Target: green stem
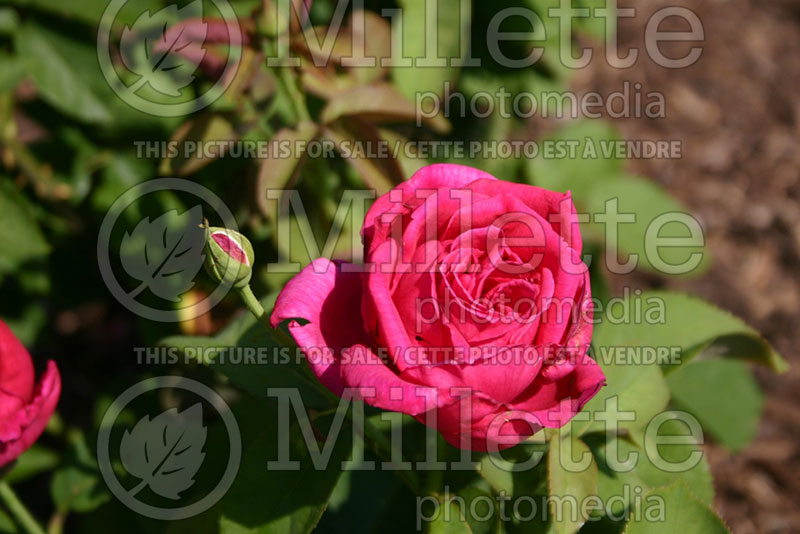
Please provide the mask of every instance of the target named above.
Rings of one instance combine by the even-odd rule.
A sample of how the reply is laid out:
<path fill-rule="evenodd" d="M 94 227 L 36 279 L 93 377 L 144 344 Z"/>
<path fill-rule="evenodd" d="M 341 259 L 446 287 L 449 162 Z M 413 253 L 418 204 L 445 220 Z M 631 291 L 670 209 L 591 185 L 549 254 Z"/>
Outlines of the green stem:
<path fill-rule="evenodd" d="M 242 288 L 238 289 L 238 292 L 248 310 L 263 324 L 270 330 L 272 329 L 269 323 L 269 319 L 268 315 L 261 304 L 252 291 L 249 285 L 246 285 Z"/>
<path fill-rule="evenodd" d="M 63 534 L 63 528 L 67 513 L 64 511 L 59 511 L 54 514 L 51 518 L 48 524 L 47 530 L 47 534 Z"/>
<path fill-rule="evenodd" d="M 291 339 L 279 328 L 273 329 L 269 320 L 269 315 L 264 309 L 260 302 L 254 294 L 249 284 L 237 290 L 243 302 L 248 309 L 260 323 L 264 326 L 277 342 L 283 346 L 291 347 L 293 343 Z"/>
<path fill-rule="evenodd" d="M 297 80 L 293 68 L 287 65 L 283 64 L 277 67 L 278 81 L 285 92 L 291 101 L 296 114 L 300 121 L 311 121 L 311 116 L 307 107 L 305 98 L 297 84 Z M 274 50 L 271 40 L 265 39 L 262 45 L 266 57 L 271 57 Z M 286 58 L 281 58 L 284 63 Z M 282 38 L 279 35 L 278 39 Z"/>
<path fill-rule="evenodd" d="M 298 88 L 294 74 L 290 67 L 286 66 L 278 67 L 279 73 L 279 78 L 290 99 L 291 99 L 299 119 L 304 122 L 311 121 L 311 117 L 306 106 L 305 98 Z"/>
<path fill-rule="evenodd" d="M 45 532 L 30 513 L 23 503 L 20 501 L 11 487 L 7 482 L 3 481 L 0 484 L 0 497 L 8 509 L 28 534 L 45 534 Z"/>

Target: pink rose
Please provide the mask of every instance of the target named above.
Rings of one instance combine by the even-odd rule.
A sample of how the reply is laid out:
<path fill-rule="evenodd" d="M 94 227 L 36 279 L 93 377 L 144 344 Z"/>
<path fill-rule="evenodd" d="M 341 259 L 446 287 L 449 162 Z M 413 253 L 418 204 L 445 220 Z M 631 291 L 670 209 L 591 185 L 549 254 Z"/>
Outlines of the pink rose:
<path fill-rule="evenodd" d="M 500 181 L 482 171 L 458 165 L 438 164 L 421 169 L 410 179 L 376 201 L 367 214 L 362 231 L 365 256 L 363 266 L 317 259 L 289 282 L 279 296 L 271 318 L 273 326 L 289 319 L 289 330 L 322 383 L 340 397 L 348 387 L 372 406 L 408 414 L 436 429 L 455 447 L 485 451 L 511 447 L 544 427 L 555 428 L 565 425 L 606 382 L 601 369 L 587 354 L 592 332 L 592 309 L 588 270 L 581 260 L 582 244 L 572 197 L 531 186 Z"/>
<path fill-rule="evenodd" d="M 49 361 L 42 379 L 36 385 L 32 360 L 26 349 L 14 335 L 5 323 L 0 320 L 0 466 L 7 464 L 17 458 L 37 440 L 55 409 L 59 396 L 61 387 L 60 376 L 54 362 Z"/>

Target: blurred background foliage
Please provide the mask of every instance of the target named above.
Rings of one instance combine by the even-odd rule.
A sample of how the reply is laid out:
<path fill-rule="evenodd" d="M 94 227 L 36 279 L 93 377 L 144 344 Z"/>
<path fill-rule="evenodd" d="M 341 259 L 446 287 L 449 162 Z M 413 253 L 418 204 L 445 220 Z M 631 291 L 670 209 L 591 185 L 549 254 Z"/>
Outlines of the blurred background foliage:
<path fill-rule="evenodd" d="M 439 16 L 437 52 L 448 59 L 463 56 L 462 28 L 469 28 L 471 54 L 482 61 L 482 68 L 355 68 L 341 65 L 353 46 L 365 42 L 367 55 L 386 58 L 399 41 L 408 57 L 426 55 L 424 3 L 415 0 L 365 1 L 365 13 L 346 12 L 345 25 L 333 47 L 333 64 L 317 68 L 312 61 L 323 52 L 307 44 L 300 31 L 322 36 L 337 7 L 333 0 L 314 0 L 304 31 L 294 19 L 291 35 L 271 14 L 272 2 L 232 1 L 248 42 L 241 50 L 241 64 L 223 97 L 189 117 L 159 117 L 135 110 L 114 94 L 97 63 L 97 32 L 106 1 L 4 0 L 0 2 L 0 314 L 41 364 L 46 357 L 57 360 L 65 386 L 58 414 L 39 443 L 21 458 L 7 476 L 50 531 L 276 532 L 307 533 L 321 519 L 320 532 L 408 532 L 414 530 L 414 488 L 431 483 L 437 495 L 445 483 L 468 500 L 505 490 L 511 495 L 552 495 L 586 486 L 608 497 L 623 482 L 603 468 L 605 443 L 591 423 L 566 438 L 591 449 L 597 464 L 588 481 L 558 477 L 551 463 L 528 473 L 500 473 L 487 463 L 480 474 L 448 472 L 404 482 L 389 472 L 302 471 L 302 485 L 292 487 L 293 474 L 266 472 L 266 459 L 272 455 L 275 409 L 263 394 L 267 386 L 299 386 L 308 405 L 326 411 L 333 403 L 304 369 L 291 364 L 244 369 L 205 362 L 168 365 L 139 365 L 131 347 L 216 345 L 269 346 L 277 343 L 230 296 L 204 316 L 174 323 L 158 323 L 135 317 L 112 298 L 97 268 L 97 235 L 111 204 L 134 185 L 162 176 L 184 177 L 215 192 L 232 211 L 240 230 L 253 241 L 257 260 L 252 287 L 268 307 L 290 275 L 267 272 L 265 265 L 282 257 L 305 264 L 312 259 L 303 245 L 279 251 L 275 225 L 288 219 L 294 230 L 308 224 L 321 247 L 334 222 L 337 204 L 345 190 L 367 188 L 383 194 L 423 165 L 443 160 L 479 167 L 503 179 L 572 192 L 579 212 L 601 213 L 607 200 L 618 198 L 619 211 L 637 214 L 637 223 L 624 226 L 616 243 L 607 243 L 600 225 L 585 224 L 586 252 L 598 257 L 607 246 L 641 256 L 640 270 L 654 272 L 644 253 L 646 226 L 661 213 L 686 210 L 647 177 L 631 176 L 619 158 L 529 159 L 367 158 L 346 154 L 322 159 L 295 152 L 290 158 L 154 158 L 137 155 L 137 142 L 327 139 L 339 148 L 348 141 L 529 140 L 529 129 L 524 118 L 505 118 L 497 111 L 484 118 L 436 115 L 417 127 L 416 93 L 444 94 L 446 84 L 469 98 L 477 93 L 566 91 L 573 73 L 558 62 L 558 21 L 547 14 L 558 0 L 479 1 L 439 0 Z M 195 519 L 170 524 L 147 520 L 127 510 L 109 494 L 97 471 L 94 448 L 97 426 L 112 398 L 139 378 L 168 373 L 188 375 L 215 386 L 234 406 L 246 449 L 240 477 L 224 501 Z M 761 394 L 742 358 L 780 369 L 783 363 L 761 337 L 742 322 L 697 299 L 668 294 L 670 325 L 660 332 L 601 324 L 594 346 L 679 345 L 694 357 L 676 369 L 647 366 L 607 367 L 610 385 L 588 408 L 591 413 L 612 393 L 644 419 L 674 405 L 694 412 L 712 438 L 735 450 L 747 446 L 760 414 Z M 492 59 L 485 38 L 491 17 L 509 6 L 533 9 L 543 19 L 548 36 L 542 61 L 526 69 L 502 68 Z M 629 476 L 647 492 L 682 478 L 694 493 L 669 485 L 670 498 L 698 518 L 699 532 L 717 532 L 721 528 L 702 512 L 714 497 L 707 464 L 701 463 L 697 471 L 666 479 L 647 465 Z M 191 199 L 174 192 L 159 192 L 122 216 L 128 231 L 143 217 L 189 210 Z M 550 139 L 613 140 L 622 138 L 609 122 L 557 121 L 547 135 Z M 430 532 L 571 532 L 576 525 L 532 524 L 431 524 Z M 126 3 L 111 30 L 115 38 L 149 9 L 154 13 L 167 5 L 155 0 Z M 371 432 L 368 458 L 383 456 L 386 422 L 368 409 Z M 298 222 L 287 201 L 268 200 L 266 190 L 298 189 L 307 216 Z M 421 426 L 402 417 L 409 454 L 423 457 L 426 439 Z M 265 58 L 286 47 L 305 60 L 300 67 L 267 67 Z M 201 275 L 174 309 L 202 300 L 214 287 Z M 213 84 L 213 73 L 201 70 L 179 98 L 190 100 Z M 208 458 L 226 456 L 219 421 L 210 421 Z M 590 16 L 576 24 L 582 39 L 603 39 L 603 21 Z M 599 260 L 592 263 L 594 294 L 605 302 L 612 297 Z M 533 44 L 519 41 L 500 45 L 505 57 L 525 58 Z M 629 449 L 648 446 L 639 426 L 618 437 Z M 333 255 L 347 257 L 355 228 L 346 223 Z M 587 532 L 619 532 L 625 524 L 606 518 L 583 528 Z M 379 14 L 382 8 L 403 8 L 403 31 Z M 524 20 L 510 17 L 500 28 L 504 31 L 530 32 Z M 514 463 L 543 445 L 516 447 L 505 461 Z M 15 522 L 0 510 L 0 532 L 18 532 Z M 670 250 L 674 264 L 703 248 Z M 200 496 L 215 481 L 202 477 L 191 491 Z M 124 421 L 136 421 L 149 407 L 137 405 Z M 365 16 L 365 40 L 352 18 Z M 627 301 L 646 301 L 647 293 L 626 296 Z M 308 461 L 308 452 L 298 446 L 292 453 Z M 603 5 L 603 1 L 581 0 L 581 6 Z M 214 13 L 214 3 L 203 2 L 204 13 Z M 227 54 L 227 46 L 216 44 L 213 53 Z M 334 455 L 348 454 L 347 442 Z M 458 452 L 441 446 L 447 456 Z M 325 415 L 314 422 L 325 427 Z M 124 59 L 114 54 L 116 68 Z"/>

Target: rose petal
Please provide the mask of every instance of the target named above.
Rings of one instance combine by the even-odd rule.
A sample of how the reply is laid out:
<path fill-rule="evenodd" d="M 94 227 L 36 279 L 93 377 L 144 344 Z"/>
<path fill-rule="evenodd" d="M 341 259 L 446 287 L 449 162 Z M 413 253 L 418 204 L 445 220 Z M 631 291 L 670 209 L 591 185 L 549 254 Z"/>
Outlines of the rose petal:
<path fill-rule="evenodd" d="M 278 297 L 270 319 L 273 327 L 287 320 L 291 320 L 288 326 L 290 333 L 303 351 L 312 370 L 324 385 L 339 396 L 344 386 L 339 373 L 338 355 L 342 349 L 355 344 L 369 342 L 360 314 L 361 298 L 361 275 L 357 272 L 346 272 L 346 264 L 322 258 L 314 261 L 288 282 Z M 302 325 L 295 319 L 301 319 L 308 322 Z"/>
<path fill-rule="evenodd" d="M 555 382 L 549 382 L 541 376 L 522 395 L 511 404 L 514 409 L 530 412 L 540 418 L 544 426 L 550 428 L 560 428 L 579 412 L 583 407 L 606 383 L 605 375 L 598 364 L 585 353 L 578 361 L 572 373 Z"/>
<path fill-rule="evenodd" d="M 343 380 L 347 387 L 356 389 L 359 396 L 368 404 L 382 409 L 400 412 L 412 415 L 417 415 L 439 405 L 438 392 L 436 387 L 420 385 L 402 378 L 392 370 L 370 349 L 362 345 L 356 345 L 342 352 L 341 371 Z"/>
<path fill-rule="evenodd" d="M 397 349 L 419 345 L 413 342 L 393 301 L 390 287 L 394 273 L 386 273 L 382 267 L 387 267 L 391 270 L 395 269 L 396 262 L 400 251 L 394 241 L 385 241 L 376 250 L 373 257 L 378 267 L 372 272 L 364 272 L 364 279 L 365 291 L 362 298 L 361 310 L 366 330 L 374 336 L 376 341 L 383 347 L 394 353 Z M 401 372 L 409 365 L 403 361 L 397 361 L 398 368 Z"/>
<path fill-rule="evenodd" d="M 15 415 L 15 420 L 20 425 L 19 432 L 9 441 L 0 441 L 0 467 L 15 459 L 26 450 L 38 439 L 56 408 L 61 389 L 60 375 L 54 361 L 49 361 L 45 372 L 40 381 L 35 388 L 31 402 Z"/>
<path fill-rule="evenodd" d="M 25 403 L 29 402 L 33 394 L 35 377 L 33 363 L 27 350 L 16 337 L 11 330 L 4 322 L 0 320 L 0 420 L 15 411 L 18 403 Z"/>
<path fill-rule="evenodd" d="M 398 207 L 404 203 L 417 205 L 423 202 L 425 197 L 434 191 L 425 192 L 425 190 L 434 190 L 447 188 L 452 189 L 466 188 L 470 184 L 478 180 L 491 181 L 497 179 L 489 174 L 474 168 L 453 164 L 433 164 L 420 169 L 407 181 L 400 184 L 393 190 L 379 197 L 367 213 L 364 222 L 362 232 L 366 242 L 370 240 L 376 226 L 376 219 L 386 213 L 397 211 Z M 452 198 L 448 195 L 442 199 Z"/>
<path fill-rule="evenodd" d="M 534 186 L 495 180 L 481 180 L 470 183 L 470 188 L 476 192 L 491 197 L 501 195 L 506 195 L 516 198 L 535 211 L 552 225 L 556 232 L 570 244 L 579 254 L 582 250 L 582 242 L 579 229 L 577 213 L 570 192 L 563 194 Z"/>

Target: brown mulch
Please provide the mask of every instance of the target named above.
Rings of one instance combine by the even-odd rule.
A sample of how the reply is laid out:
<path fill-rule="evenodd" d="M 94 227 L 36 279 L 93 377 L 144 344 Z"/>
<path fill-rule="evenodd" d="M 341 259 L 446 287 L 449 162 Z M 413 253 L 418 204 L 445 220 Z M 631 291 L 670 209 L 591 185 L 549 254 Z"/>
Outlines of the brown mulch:
<path fill-rule="evenodd" d="M 657 0 L 619 2 L 637 9 L 637 17 L 623 20 L 619 32 L 620 48 L 639 47 L 640 59 L 630 70 L 613 69 L 601 57 L 577 75 L 578 90 L 620 91 L 624 81 L 642 82 L 644 91 L 661 91 L 667 103 L 666 119 L 620 119 L 615 122 L 628 139 L 681 139 L 684 155 L 677 160 L 638 160 L 629 162 L 630 171 L 652 177 L 681 199 L 703 224 L 713 261 L 710 272 L 697 280 L 667 281 L 669 287 L 700 295 L 737 314 L 761 331 L 794 367 L 781 377 L 760 369 L 756 373 L 768 399 L 757 439 L 742 453 L 732 454 L 713 444 L 707 447 L 717 490 L 716 507 L 735 534 L 800 533 L 800 331 L 800 0 L 729 0 L 725 1 L 683 0 L 677 3 L 694 11 L 703 22 L 706 37 L 700 62 L 686 69 L 668 70 L 646 59 L 643 36 L 647 18 L 659 8 L 677 4 Z M 693 43 L 674 43 L 664 51 L 680 58 Z"/>

